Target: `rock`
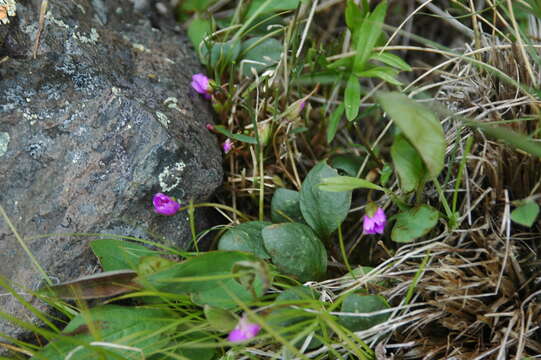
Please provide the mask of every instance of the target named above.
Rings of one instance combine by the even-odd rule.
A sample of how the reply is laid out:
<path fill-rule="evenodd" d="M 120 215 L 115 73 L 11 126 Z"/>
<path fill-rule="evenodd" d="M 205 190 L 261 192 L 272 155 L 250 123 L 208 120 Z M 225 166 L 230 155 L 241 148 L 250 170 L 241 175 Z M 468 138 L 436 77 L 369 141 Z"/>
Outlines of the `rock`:
<path fill-rule="evenodd" d="M 221 183 L 223 174 L 221 153 L 215 137 L 204 126 L 211 121 L 210 105 L 190 88 L 191 75 L 202 71 L 185 37 L 166 26 L 160 29 L 151 14 L 136 12 L 130 0 L 49 0 L 36 58 L 32 56 L 39 25 L 40 1 L 18 0 L 15 14 L 7 25 L 0 23 L 0 203 L 39 264 L 54 278 L 63 281 L 96 272 L 96 261 L 87 244 L 93 236 L 74 236 L 83 233 L 114 234 L 156 240 L 185 248 L 191 243 L 187 211 L 168 218 L 155 214 L 152 207 L 152 194 L 160 191 L 176 197 L 185 205 L 190 198 L 197 202 L 206 200 Z M 41 277 L 4 219 L 0 217 L 0 275 L 10 280 L 17 289 L 34 289 L 42 283 Z M 34 320 L 12 296 L 0 296 L 0 309 L 25 320 Z M 0 333 L 18 337 L 23 330 L 0 320 Z M 44 310 L 44 304 L 33 299 L 33 305 Z M 198 223 L 204 227 L 205 217 L 197 216 Z"/>

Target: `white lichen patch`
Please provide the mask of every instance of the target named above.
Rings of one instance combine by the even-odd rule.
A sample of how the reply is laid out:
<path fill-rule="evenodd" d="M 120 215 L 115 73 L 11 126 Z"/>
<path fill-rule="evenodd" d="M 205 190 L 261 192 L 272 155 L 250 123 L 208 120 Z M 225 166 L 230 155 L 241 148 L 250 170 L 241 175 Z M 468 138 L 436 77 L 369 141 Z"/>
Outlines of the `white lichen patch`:
<path fill-rule="evenodd" d="M 87 36 L 83 35 L 78 32 L 73 35 L 73 37 L 83 43 L 89 43 L 93 44 L 97 42 L 99 39 L 99 35 L 96 30 L 95 28 L 92 28 L 90 33 L 89 36 Z"/>
<path fill-rule="evenodd" d="M 0 0 L 0 23 L 3 24 L 7 24 L 10 22 L 9 17 L 14 17 L 16 14 L 16 5 L 15 0 Z"/>
<path fill-rule="evenodd" d="M 170 121 L 168 117 L 163 113 L 158 111 L 155 112 L 157 113 L 155 113 L 157 117 L 159 122 L 167 129 Z"/>
<path fill-rule="evenodd" d="M 61 20 L 57 19 L 52 15 L 51 11 L 47 11 L 46 15 L 46 19 L 47 21 L 56 25 L 59 27 L 66 29 L 67 29 L 71 28 Z"/>
<path fill-rule="evenodd" d="M 112 94 L 116 96 L 119 96 L 121 93 L 121 89 L 116 87 L 112 87 L 111 90 Z"/>
<path fill-rule="evenodd" d="M 180 108 L 178 105 L 178 99 L 174 97 L 169 97 L 164 101 L 164 105 L 171 109 L 174 109 L 178 111 L 183 114 L 185 114 L 187 113 L 185 109 Z"/>
<path fill-rule="evenodd" d="M 141 52 L 143 52 L 150 53 L 151 51 L 147 48 L 141 44 L 137 43 L 133 43 L 132 46 L 135 49 Z"/>
<path fill-rule="evenodd" d="M 4 155 L 7 151 L 8 145 L 10 140 L 10 136 L 9 133 L 5 132 L 0 132 L 0 157 Z"/>
<path fill-rule="evenodd" d="M 168 192 L 176 188 L 180 183 L 182 174 L 186 166 L 184 162 L 180 161 L 172 165 L 165 167 L 161 174 L 160 173 L 158 177 L 160 186 L 163 192 Z"/>

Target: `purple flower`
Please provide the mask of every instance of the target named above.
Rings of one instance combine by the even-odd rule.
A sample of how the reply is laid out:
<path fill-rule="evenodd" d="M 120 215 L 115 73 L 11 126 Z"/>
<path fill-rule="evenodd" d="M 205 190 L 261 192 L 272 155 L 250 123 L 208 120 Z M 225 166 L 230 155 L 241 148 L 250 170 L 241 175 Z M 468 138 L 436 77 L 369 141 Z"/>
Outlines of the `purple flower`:
<path fill-rule="evenodd" d="M 214 131 L 214 125 L 213 125 L 209 123 L 207 123 L 206 126 L 207 130 L 212 131 Z"/>
<path fill-rule="evenodd" d="M 261 326 L 255 323 L 250 323 L 245 314 L 240 320 L 236 327 L 229 333 L 228 337 L 228 341 L 233 342 L 242 342 L 251 339 L 257 335 L 261 329 Z"/>
<path fill-rule="evenodd" d="M 305 101 L 302 101 L 299 106 L 301 111 L 304 110 L 306 103 L 305 105 Z"/>
<path fill-rule="evenodd" d="M 173 215 L 180 209 L 180 204 L 178 203 L 170 197 L 162 193 L 156 193 L 153 198 L 153 203 L 155 211 L 159 214 L 169 216 Z"/>
<path fill-rule="evenodd" d="M 229 138 L 225 140 L 225 141 L 222 145 L 223 150 L 225 154 L 226 154 L 233 149 L 233 143 Z"/>
<path fill-rule="evenodd" d="M 209 84 L 209 78 L 203 74 L 199 73 L 192 76 L 192 80 L 191 85 L 193 89 L 197 92 L 201 94 L 207 99 L 211 99 L 211 95 L 210 95 L 212 90 Z"/>
<path fill-rule="evenodd" d="M 383 209 L 379 208 L 374 212 L 372 216 L 364 215 L 363 220 L 363 229 L 365 234 L 383 234 L 387 219 Z"/>

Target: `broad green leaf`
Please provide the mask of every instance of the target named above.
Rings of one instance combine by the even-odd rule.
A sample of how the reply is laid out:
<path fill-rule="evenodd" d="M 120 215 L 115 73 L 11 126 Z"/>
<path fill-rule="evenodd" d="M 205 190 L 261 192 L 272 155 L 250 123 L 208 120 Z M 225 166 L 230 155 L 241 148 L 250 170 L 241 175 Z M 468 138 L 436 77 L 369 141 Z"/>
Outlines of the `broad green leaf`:
<path fill-rule="evenodd" d="M 382 54 L 377 53 L 373 54 L 370 56 L 370 60 L 378 61 L 403 71 L 411 71 L 412 69 L 403 59 L 398 56 L 387 52 L 385 53 L 380 53 Z"/>
<path fill-rule="evenodd" d="M 212 307 L 208 305 L 204 305 L 204 313 L 209 325 L 215 329 L 222 332 L 228 332 L 232 330 L 237 326 L 238 320 L 233 313 L 227 310 L 219 308 Z"/>
<path fill-rule="evenodd" d="M 372 68 L 359 72 L 355 72 L 355 76 L 362 78 L 369 78 L 376 77 L 381 79 L 391 84 L 399 86 L 403 84 L 395 78 L 398 73 L 397 70 L 387 67 L 374 67 Z"/>
<path fill-rule="evenodd" d="M 192 294 L 191 299 L 193 303 L 203 306 L 207 305 L 218 308 L 227 309 L 232 309 L 238 306 L 237 305 L 236 299 L 246 304 L 257 300 L 250 291 L 247 291 L 242 285 L 235 281 L 228 281 L 220 285 L 198 292 Z M 257 297 L 261 296 L 263 293 L 258 290 Z"/>
<path fill-rule="evenodd" d="M 283 188 L 279 188 L 274 192 L 271 203 L 271 218 L 274 223 L 285 222 L 290 222 L 292 221 L 301 223 L 304 222 L 300 208 L 300 194 L 296 191 Z"/>
<path fill-rule="evenodd" d="M 260 11 L 260 15 L 275 12 L 281 11 L 292 10 L 296 9 L 300 2 L 300 0 L 282 0 L 278 1 L 274 0 L 252 0 L 244 17 L 246 19 L 250 18 L 257 10 L 261 10 Z M 265 8 L 259 9 L 263 6 Z"/>
<path fill-rule="evenodd" d="M 532 227 L 538 215 L 540 210 L 538 204 L 533 201 L 528 201 L 516 208 L 511 212 L 511 219 L 515 222 L 521 225 L 528 227 Z"/>
<path fill-rule="evenodd" d="M 349 191 L 360 188 L 373 189 L 373 190 L 386 191 L 383 187 L 377 185 L 369 181 L 363 179 L 347 176 L 338 176 L 334 177 L 330 177 L 323 179 L 320 183 L 319 188 L 322 190 L 332 192 L 338 192 Z"/>
<path fill-rule="evenodd" d="M 234 134 L 232 133 L 222 125 L 215 125 L 214 127 L 215 131 L 224 135 L 232 139 L 243 142 L 251 144 L 257 144 L 257 139 L 254 137 L 249 136 L 242 134 Z"/>
<path fill-rule="evenodd" d="M 175 356 L 165 357 L 161 354 L 148 360 L 176 360 L 180 359 L 185 360 L 210 360 L 215 358 L 216 348 L 214 336 L 203 332 L 195 331 L 175 339 L 174 343 L 170 344 L 170 346 L 174 347 L 175 353 L 182 357 Z"/>
<path fill-rule="evenodd" d="M 403 132 L 405 136 L 415 148 L 423 160 L 431 176 L 435 177 L 440 173 L 444 166 L 444 162 L 446 147 L 445 138 L 441 124 L 435 115 L 428 109 L 415 101 L 400 93 L 391 92 L 378 94 L 377 100 L 395 123 Z"/>
<path fill-rule="evenodd" d="M 433 228 L 436 226 L 439 216 L 439 211 L 428 205 L 421 205 L 400 213 L 396 217 L 396 222 L 391 233 L 391 239 L 396 242 L 405 243 L 410 242 L 428 233 Z"/>
<path fill-rule="evenodd" d="M 235 250 L 249 252 L 254 254 L 261 259 L 266 259 L 270 258 L 264 247 L 261 232 L 263 228 L 271 224 L 270 222 L 262 221 L 252 221 L 237 225 L 234 227 L 226 231 L 219 241 L 218 248 L 220 250 Z"/>
<path fill-rule="evenodd" d="M 90 242 L 90 247 L 100 262 L 104 271 L 122 270 L 127 269 L 137 270 L 137 266 L 141 257 L 155 255 L 159 255 L 159 252 L 153 251 L 142 245 L 127 241 L 115 239 L 98 239 Z"/>
<path fill-rule="evenodd" d="M 370 295 L 348 294 L 341 307 L 341 312 L 361 314 L 367 314 L 390 308 L 387 302 L 382 296 L 376 295 Z M 340 319 L 341 324 L 352 331 L 359 331 L 366 330 L 374 326 L 384 322 L 390 317 L 390 313 L 386 313 L 369 316 L 351 316 L 341 315 Z"/>
<path fill-rule="evenodd" d="M 349 77 L 345 91 L 344 98 L 344 102 L 346 114 L 347 121 L 353 121 L 357 116 L 359 111 L 360 105 L 360 97 L 361 89 L 360 85 L 359 80 L 355 75 L 351 74 Z"/>
<path fill-rule="evenodd" d="M 326 273 L 327 263 L 327 256 L 326 251 L 322 243 L 307 225 L 295 223 L 278 224 L 271 225 L 263 229 L 263 233 L 264 243 L 268 253 L 271 255 L 272 261 L 282 272 L 298 277 L 301 282 L 320 279 Z"/>
<path fill-rule="evenodd" d="M 337 176 L 337 171 L 329 166 L 324 162 L 320 162 L 308 173 L 302 185 L 300 195 L 300 207 L 304 218 L 308 225 L 322 238 L 326 239 L 334 232 L 346 217 L 351 204 L 351 191 L 345 191 L 341 193 L 332 193 L 320 189 L 319 184 L 326 178 Z"/>
<path fill-rule="evenodd" d="M 336 169 L 342 171 L 349 176 L 356 177 L 357 174 L 365 158 L 365 157 L 352 154 L 339 154 L 341 155 L 336 155 L 331 158 L 330 161 L 331 166 Z"/>
<path fill-rule="evenodd" d="M 326 133 L 327 144 L 330 144 L 333 139 L 334 139 L 336 132 L 338 128 L 338 125 L 344 113 L 345 109 L 344 103 L 341 103 L 332 113 L 329 118 L 329 121 L 327 127 L 327 135 Z"/>
<path fill-rule="evenodd" d="M 199 45 L 207 35 L 211 33 L 212 29 L 211 23 L 209 19 L 195 18 L 190 24 L 187 31 L 188 36 L 194 47 L 199 52 Z"/>
<path fill-rule="evenodd" d="M 73 351 L 72 359 L 83 360 L 130 358 L 129 359 L 144 358 L 167 346 L 170 336 L 160 330 L 174 322 L 178 321 L 172 313 L 168 311 L 132 306 L 128 307 L 113 305 L 105 305 L 96 307 L 82 313 L 72 319 L 63 331 L 63 336 L 54 339 L 31 359 L 56 360 L 64 360 L 69 353 Z M 138 351 L 108 347 L 101 345 L 90 346 L 90 343 L 94 341 L 132 347 L 141 350 Z M 78 345 L 86 345 L 77 349 Z"/>
<path fill-rule="evenodd" d="M 236 283 L 232 271 L 235 264 L 244 261 L 257 261 L 258 259 L 255 255 L 243 252 L 235 251 L 210 251 L 191 258 L 168 268 L 162 271 L 145 276 L 140 276 L 135 280 L 142 286 L 173 294 L 180 294 L 200 292 L 215 288 L 223 284 Z M 262 282 L 258 278 L 259 287 L 257 291 L 262 292 Z"/>
<path fill-rule="evenodd" d="M 283 50 L 283 45 L 277 40 L 273 38 L 254 37 L 245 41 L 242 46 L 242 60 L 240 65 L 243 75 L 248 76 L 253 76 L 251 68 L 254 68 L 257 73 L 259 73 L 273 65 L 277 64 L 281 57 Z"/>
<path fill-rule="evenodd" d="M 382 1 L 374 10 L 363 22 L 360 28 L 356 33 L 356 39 L 354 39 L 356 53 L 354 59 L 353 68 L 354 72 L 358 72 L 363 71 L 370 56 L 378 40 L 382 33 L 382 27 L 387 9 L 387 1 Z"/>
<path fill-rule="evenodd" d="M 395 169 L 399 177 L 402 191 L 406 193 L 410 192 L 418 188 L 423 182 L 426 175 L 426 169 L 421 158 L 416 150 L 402 134 L 400 134 L 395 136 L 393 144 L 391 148 L 391 155 Z"/>

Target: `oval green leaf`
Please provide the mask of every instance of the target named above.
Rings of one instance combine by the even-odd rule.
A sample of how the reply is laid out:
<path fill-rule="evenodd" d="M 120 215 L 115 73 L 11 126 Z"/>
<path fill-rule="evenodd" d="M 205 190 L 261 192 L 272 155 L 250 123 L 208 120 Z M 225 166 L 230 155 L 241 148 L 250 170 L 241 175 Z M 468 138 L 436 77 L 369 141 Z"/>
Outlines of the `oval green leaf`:
<path fill-rule="evenodd" d="M 400 213 L 396 217 L 396 222 L 391 233 L 391 239 L 396 242 L 405 243 L 410 242 L 428 233 L 437 223 L 439 216 L 439 211 L 428 205 L 422 205 Z"/>
<path fill-rule="evenodd" d="M 514 222 L 527 227 L 532 227 L 539 213 L 539 207 L 537 203 L 533 201 L 527 201 L 522 205 L 514 209 L 511 213 L 511 218 Z"/>
<path fill-rule="evenodd" d="M 446 146 L 443 130 L 440 122 L 434 114 L 428 109 L 415 101 L 400 93 L 392 92 L 387 93 L 381 93 L 376 96 L 378 102 L 402 131 L 420 155 L 424 162 L 431 176 L 435 177 L 440 173 L 444 166 L 444 161 Z"/>
<path fill-rule="evenodd" d="M 395 136 L 395 138 L 391 150 L 391 155 L 395 169 L 399 177 L 402 191 L 406 193 L 413 191 L 422 183 L 426 174 L 426 169 L 421 158 L 416 150 L 402 134 Z"/>
<path fill-rule="evenodd" d="M 390 308 L 387 302 L 382 296 L 376 295 L 370 295 L 348 294 L 341 306 L 341 312 L 361 314 L 366 314 Z M 340 315 L 340 323 L 351 331 L 359 331 L 366 330 L 385 321 L 389 318 L 390 313 L 385 313 L 369 316 L 352 316 Z"/>
<path fill-rule="evenodd" d="M 302 185 L 300 195 L 300 206 L 302 214 L 308 225 L 322 238 L 328 238 L 338 227 L 346 217 L 351 204 L 351 191 L 346 191 L 339 193 L 332 193 L 324 190 L 319 187 L 323 179 L 334 177 L 338 175 L 337 171 L 329 166 L 324 162 L 320 162 L 308 173 Z"/>
<path fill-rule="evenodd" d="M 226 231 L 224 235 L 219 239 L 218 250 L 232 250 L 250 252 L 262 259 L 266 259 L 270 258 L 263 245 L 263 238 L 261 232 L 263 228 L 271 224 L 270 222 L 262 221 L 252 221 L 250 222 L 242 223 Z"/>
<path fill-rule="evenodd" d="M 285 222 L 290 222 L 292 221 L 301 223 L 304 221 L 302 215 L 300 208 L 300 194 L 296 191 L 283 188 L 279 188 L 274 192 L 271 204 L 271 218 L 274 223 Z"/>
<path fill-rule="evenodd" d="M 264 228 L 262 232 L 265 246 L 272 259 L 273 263 L 284 273 L 298 277 L 300 281 L 304 282 L 321 278 L 326 273 L 327 263 L 327 253 L 322 243 L 307 225 L 295 223 L 285 223 L 272 225 Z"/>
<path fill-rule="evenodd" d="M 344 95 L 344 102 L 346 114 L 347 121 L 353 121 L 357 116 L 359 112 L 360 104 L 361 87 L 360 86 L 359 80 L 355 75 L 351 74 L 348 79 L 347 84 Z"/>

